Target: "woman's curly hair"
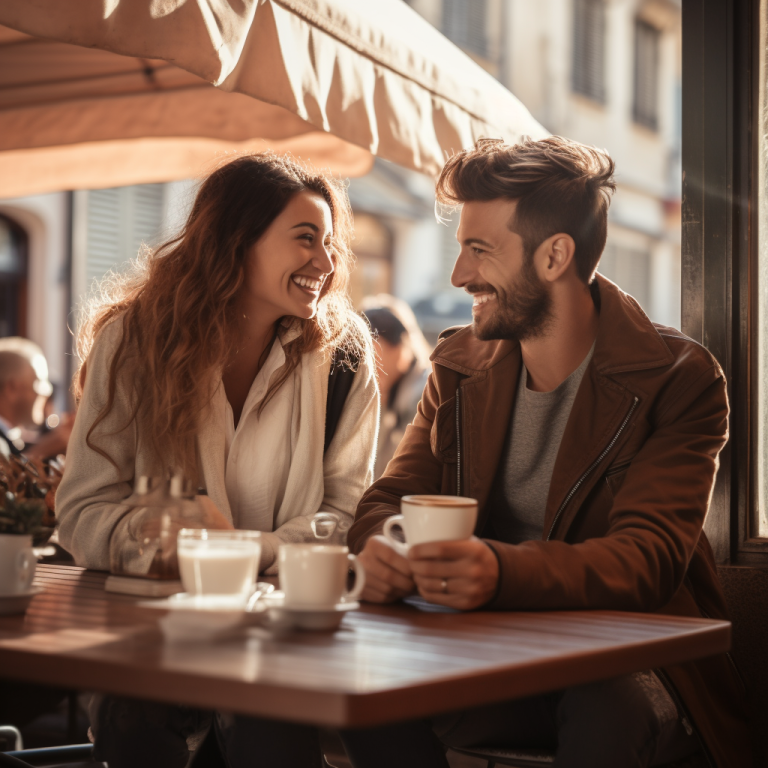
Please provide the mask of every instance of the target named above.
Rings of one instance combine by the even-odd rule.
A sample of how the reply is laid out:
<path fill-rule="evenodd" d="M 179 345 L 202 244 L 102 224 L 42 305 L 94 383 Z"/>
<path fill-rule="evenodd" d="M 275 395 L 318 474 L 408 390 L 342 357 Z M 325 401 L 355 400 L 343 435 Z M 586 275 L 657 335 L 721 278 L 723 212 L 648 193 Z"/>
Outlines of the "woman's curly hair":
<path fill-rule="evenodd" d="M 319 349 L 346 354 L 348 359 L 361 359 L 370 342 L 348 299 L 347 290 L 353 259 L 351 248 L 352 215 L 344 182 L 311 170 L 287 156 L 261 153 L 240 156 L 216 169 L 201 185 L 188 218 L 180 233 L 153 250 L 145 250 L 125 274 L 110 273 L 101 284 L 99 294 L 87 306 L 76 338 L 80 367 L 73 381 L 76 399 L 81 397 L 89 353 L 99 331 L 116 318 L 122 320 L 122 338 L 110 365 L 106 403 L 87 435 L 88 445 L 111 461 L 107 452 L 92 442 L 93 431 L 113 408 L 119 375 L 131 384 L 133 407 L 130 424 L 140 414 L 141 423 L 151 425 L 144 437 L 168 468 L 182 470 L 191 478 L 196 475 L 195 440 L 202 410 L 210 399 L 217 379 L 233 353 L 236 336 L 236 300 L 244 280 L 245 256 L 296 193 L 306 189 L 322 196 L 330 207 L 333 224 L 331 251 L 335 270 L 324 283 L 314 318 L 299 321 L 302 333 L 286 347 L 286 363 L 273 379 L 259 407 L 264 405 L 292 373 L 304 353 Z"/>

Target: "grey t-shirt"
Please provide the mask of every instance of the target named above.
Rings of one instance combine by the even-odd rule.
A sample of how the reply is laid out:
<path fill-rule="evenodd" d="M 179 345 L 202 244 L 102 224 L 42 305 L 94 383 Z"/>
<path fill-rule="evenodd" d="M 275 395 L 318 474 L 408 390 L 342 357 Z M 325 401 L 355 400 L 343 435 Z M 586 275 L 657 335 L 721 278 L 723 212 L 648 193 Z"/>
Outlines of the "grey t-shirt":
<path fill-rule="evenodd" d="M 514 544 L 541 538 L 548 494 L 554 465 L 568 418 L 584 374 L 594 351 L 594 345 L 579 367 L 553 391 L 541 393 L 527 389 L 527 370 L 523 365 L 518 382 L 516 399 L 506 443 L 489 501 L 490 513 L 489 517 L 490 527 L 483 534 L 496 540 Z M 639 693 L 649 701 L 660 722 L 665 724 L 680 718 L 676 705 L 656 674 L 651 670 L 631 675 Z M 683 718 L 683 726 L 690 736 L 690 724 Z"/>
<path fill-rule="evenodd" d="M 515 403 L 505 446 L 489 502 L 490 520 L 493 538 L 512 544 L 541 538 L 547 499 L 554 465 L 568 418 L 585 371 L 593 354 L 594 344 L 579 367 L 554 390 L 549 392 L 536 392 L 527 388 L 527 369 L 522 365 L 518 382 Z"/>

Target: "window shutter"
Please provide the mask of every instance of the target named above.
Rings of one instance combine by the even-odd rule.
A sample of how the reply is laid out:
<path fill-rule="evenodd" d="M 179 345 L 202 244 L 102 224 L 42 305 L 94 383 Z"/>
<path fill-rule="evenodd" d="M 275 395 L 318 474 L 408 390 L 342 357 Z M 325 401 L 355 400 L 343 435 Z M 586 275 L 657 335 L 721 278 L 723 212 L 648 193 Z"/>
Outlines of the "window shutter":
<path fill-rule="evenodd" d="M 455 44 L 482 57 L 488 57 L 487 22 L 487 0 L 444 0 L 442 8 L 443 12 L 443 32 Z"/>
<path fill-rule="evenodd" d="M 604 0 L 574 0 L 573 11 L 573 48 L 572 87 L 574 92 L 582 94 L 602 103 L 605 103 L 605 51 L 606 13 Z"/>
<path fill-rule="evenodd" d="M 87 216 L 86 273 L 86 285 L 90 288 L 95 280 L 101 280 L 110 269 L 121 271 L 130 260 L 137 257 L 141 243 L 156 244 L 162 225 L 164 184 L 151 184 L 101 190 L 93 190 L 88 193 Z"/>
<path fill-rule="evenodd" d="M 659 49 L 660 31 L 649 24 L 638 19 L 635 24 L 635 68 L 633 117 L 636 122 L 654 130 L 658 129 L 658 91 L 659 69 Z"/>

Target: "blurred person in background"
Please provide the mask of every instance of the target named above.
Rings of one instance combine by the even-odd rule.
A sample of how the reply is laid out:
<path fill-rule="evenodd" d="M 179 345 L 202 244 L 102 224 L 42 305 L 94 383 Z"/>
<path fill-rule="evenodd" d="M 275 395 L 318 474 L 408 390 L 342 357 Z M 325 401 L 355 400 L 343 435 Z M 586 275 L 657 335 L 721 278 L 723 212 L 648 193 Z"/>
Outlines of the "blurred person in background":
<path fill-rule="evenodd" d="M 66 414 L 60 417 L 54 413 L 45 414 L 54 388 L 48 378 L 48 365 L 40 347 L 30 340 L 19 337 L 0 338 L 0 452 L 7 457 L 12 454 L 21 455 L 39 461 L 66 453 L 74 419 L 72 415 Z"/>
<path fill-rule="evenodd" d="M 412 421 L 432 367 L 429 357 L 431 350 L 417 323 L 415 316 L 407 303 L 388 294 L 381 294 L 364 299 L 360 313 L 368 320 L 374 337 L 378 358 L 379 386 L 381 398 L 381 412 L 375 471 L 375 479 L 380 478 L 394 454 L 405 432 L 406 426 Z"/>

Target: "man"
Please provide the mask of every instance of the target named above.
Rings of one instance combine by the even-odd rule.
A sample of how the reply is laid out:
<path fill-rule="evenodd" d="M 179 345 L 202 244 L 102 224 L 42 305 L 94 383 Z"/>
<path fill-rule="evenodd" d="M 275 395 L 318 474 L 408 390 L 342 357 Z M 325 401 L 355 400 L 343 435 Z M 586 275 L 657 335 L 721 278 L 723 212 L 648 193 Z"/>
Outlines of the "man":
<path fill-rule="evenodd" d="M 556 137 L 512 146 L 487 139 L 448 160 L 436 187 L 438 202 L 463 206 L 457 237 L 461 248 L 451 281 L 474 296 L 472 326 L 445 331 L 432 358 L 434 366 L 416 416 L 386 472 L 363 496 L 348 541 L 366 567 L 366 600 L 388 603 L 416 591 L 431 602 L 463 610 L 611 609 L 725 618 L 725 609 L 710 548 L 702 531 L 721 450 L 726 441 L 728 407 L 723 373 L 709 352 L 674 329 L 654 325 L 630 296 L 595 272 L 606 241 L 608 202 L 614 189 L 612 160 L 595 149 Z M 659 765 L 697 754 L 719 768 L 749 766 L 741 682 L 726 655 L 438 718 L 433 723 L 413 723 L 343 734 L 354 766 L 446 766 L 443 750 L 432 730 L 449 746 L 484 744 L 555 748 L 557 768 Z M 475 537 L 468 541 L 422 544 L 401 558 L 379 534 L 385 518 L 398 512 L 399 500 L 405 494 L 455 494 L 477 498 L 480 512 Z"/>
<path fill-rule="evenodd" d="M 54 429 L 46 433 L 33 445 L 27 446 L 19 436 L 20 428 L 35 424 L 35 409 L 40 405 L 38 418 L 42 419 L 42 404 L 51 391 L 51 385 L 46 376 L 40 376 L 33 365 L 27 347 L 32 343 L 22 339 L 0 339 L 0 454 L 7 457 L 13 454 L 26 456 L 37 461 L 65 452 L 72 426 L 72 417 L 67 417 Z"/>

